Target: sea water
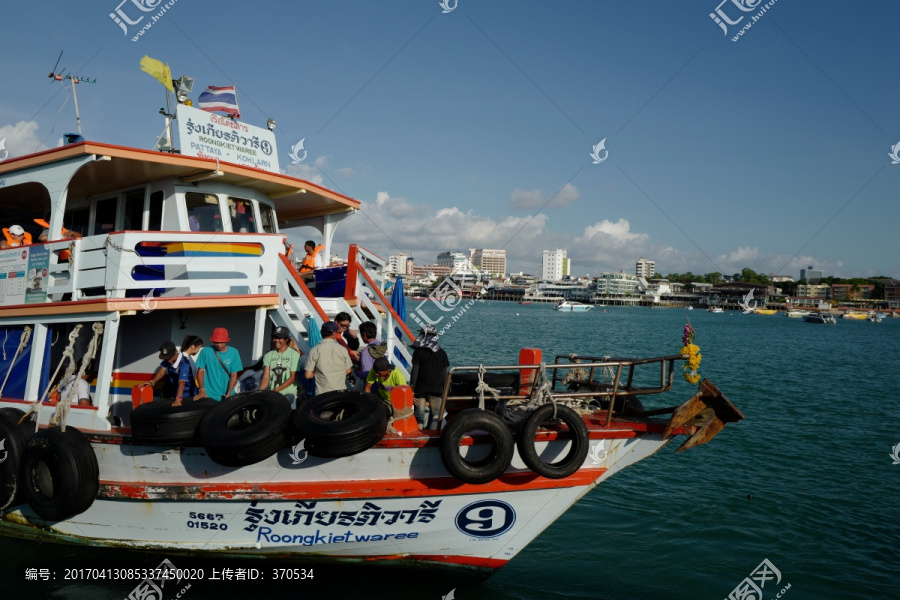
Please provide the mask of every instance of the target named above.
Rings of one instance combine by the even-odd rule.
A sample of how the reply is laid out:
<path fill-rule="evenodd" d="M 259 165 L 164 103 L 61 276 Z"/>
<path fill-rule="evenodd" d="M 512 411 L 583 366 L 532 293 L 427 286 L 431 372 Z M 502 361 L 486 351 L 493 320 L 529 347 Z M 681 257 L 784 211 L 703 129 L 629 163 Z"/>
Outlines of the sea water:
<path fill-rule="evenodd" d="M 495 302 L 476 302 L 447 329 L 441 340 L 453 364 L 515 364 L 520 347 L 540 348 L 549 362 L 556 354 L 637 357 L 677 354 L 683 327 L 689 317 L 702 353 L 701 375 L 710 379 L 747 417 L 729 426 L 708 444 L 675 455 L 681 437 L 650 458 L 619 473 L 589 493 L 495 575 L 483 582 L 468 581 L 459 574 L 340 565 L 314 566 L 314 579 L 275 583 L 270 580 L 232 582 L 226 597 L 404 599 L 683 599 L 726 599 L 764 560 L 776 570 L 764 585 L 762 599 L 900 599 L 900 467 L 890 456 L 900 440 L 897 382 L 900 371 L 900 318 L 874 323 L 838 319 L 837 325 L 812 324 L 782 316 L 602 306 L 585 313 L 559 313 L 548 306 Z M 168 555 L 78 548 L 0 538 L 0 572 L 12 598 L 128 598 L 137 582 L 60 582 L 60 569 L 68 565 L 154 567 Z M 679 405 L 697 390 L 677 375 L 673 391 L 644 399 L 647 407 Z M 180 597 L 188 599 L 224 598 L 221 586 L 197 580 Z M 24 582 L 24 568 L 55 568 L 57 580 Z M 198 564 L 186 556 L 168 556 L 179 567 Z M 167 600 L 183 589 L 166 586 Z"/>

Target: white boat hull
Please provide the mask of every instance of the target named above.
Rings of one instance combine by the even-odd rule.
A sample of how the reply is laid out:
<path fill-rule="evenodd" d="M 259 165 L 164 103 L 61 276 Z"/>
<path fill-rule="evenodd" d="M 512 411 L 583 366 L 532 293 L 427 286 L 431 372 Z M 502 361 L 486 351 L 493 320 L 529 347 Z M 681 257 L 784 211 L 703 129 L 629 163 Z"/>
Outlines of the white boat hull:
<path fill-rule="evenodd" d="M 591 440 L 610 449 L 590 453 L 581 469 L 568 479 L 550 480 L 531 474 L 516 453 L 506 474 L 489 484 L 475 485 L 456 481 L 442 468 L 438 447 L 374 448 L 358 455 L 339 459 L 308 458 L 296 466 L 288 448 L 260 464 L 237 469 L 218 466 L 207 458 L 201 448 L 165 449 L 93 442 L 101 473 L 101 490 L 88 511 L 60 522 L 45 521 L 24 504 L 4 515 L 0 527 L 6 535 L 67 543 L 233 557 L 268 555 L 425 562 L 492 570 L 504 565 L 581 497 L 613 473 L 656 452 L 668 442 L 658 432 L 628 439 Z M 552 455 L 564 452 L 569 442 L 538 442 L 539 452 Z"/>

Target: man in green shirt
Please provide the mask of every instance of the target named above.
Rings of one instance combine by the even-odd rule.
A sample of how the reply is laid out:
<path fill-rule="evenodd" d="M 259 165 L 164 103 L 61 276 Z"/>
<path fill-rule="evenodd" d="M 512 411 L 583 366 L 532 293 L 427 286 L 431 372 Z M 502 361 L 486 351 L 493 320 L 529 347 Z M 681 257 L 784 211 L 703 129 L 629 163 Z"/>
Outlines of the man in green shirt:
<path fill-rule="evenodd" d="M 372 368 L 366 378 L 365 393 L 377 393 L 390 409 L 392 406 L 390 400 L 390 394 L 393 387 L 397 386 L 408 385 L 402 373 L 391 364 L 386 357 L 382 356 L 375 360 Z"/>
<path fill-rule="evenodd" d="M 272 333 L 272 341 L 274 349 L 264 355 L 263 360 L 264 367 L 259 389 L 269 389 L 284 395 L 294 405 L 297 393 L 296 374 L 299 364 L 300 354 L 290 347 L 290 335 L 286 327 L 276 327 Z"/>

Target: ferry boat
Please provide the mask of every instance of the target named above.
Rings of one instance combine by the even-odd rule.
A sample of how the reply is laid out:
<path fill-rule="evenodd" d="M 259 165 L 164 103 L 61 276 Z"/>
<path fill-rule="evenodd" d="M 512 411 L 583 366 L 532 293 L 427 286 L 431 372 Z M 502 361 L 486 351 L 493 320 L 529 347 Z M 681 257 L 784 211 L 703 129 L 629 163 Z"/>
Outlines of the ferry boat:
<path fill-rule="evenodd" d="M 0 207 L 38 237 L 38 229 L 25 218 L 48 218 L 48 241 L 1 250 L 0 319 L 5 346 L 0 363 L 0 437 L 5 443 L 0 472 L 0 535 L 48 542 L 208 556 L 372 561 L 467 568 L 488 574 L 509 561 L 574 503 L 617 471 L 654 454 L 678 436 L 687 436 L 679 451 L 702 444 L 743 416 L 708 379 L 681 406 L 646 410 L 639 399 L 671 390 L 680 355 L 640 359 L 559 356 L 547 362 L 538 350 L 523 349 L 512 366 L 458 365 L 449 370 L 432 428 L 421 430 L 412 413 L 412 392 L 406 385 L 392 389 L 388 413 L 379 398 L 358 392 L 331 392 L 291 404 L 283 395 L 265 390 L 240 393 L 223 401 L 196 399 L 177 406 L 136 386 L 151 379 L 159 364 L 159 343 L 224 327 L 245 365 L 265 352 L 274 327 L 285 327 L 305 354 L 313 331 L 342 311 L 351 315 L 353 329 L 365 320 L 374 322 L 396 369 L 409 376 L 413 335 L 384 298 L 383 259 L 357 245 L 350 245 L 343 280 L 317 281 L 313 291 L 287 255 L 285 228 L 315 227 L 329 257 L 336 225 L 359 208 L 358 200 L 279 172 L 272 133 L 178 106 L 179 129 L 192 126 L 209 138 L 258 150 L 229 160 L 191 155 L 183 133 L 180 155 L 85 141 L 0 162 Z M 80 405 L 68 390 L 55 400 L 49 392 L 59 378 L 91 377 L 91 405 Z M 655 371 L 651 388 L 633 385 L 635 369 Z"/>
<path fill-rule="evenodd" d="M 821 324 L 836 324 L 836 319 L 832 314 L 828 313 L 812 313 L 805 316 L 803 321 L 807 322 Z"/>
<path fill-rule="evenodd" d="M 594 307 L 590 305 L 572 301 L 563 301 L 554 306 L 554 310 L 565 312 L 586 312 Z"/>

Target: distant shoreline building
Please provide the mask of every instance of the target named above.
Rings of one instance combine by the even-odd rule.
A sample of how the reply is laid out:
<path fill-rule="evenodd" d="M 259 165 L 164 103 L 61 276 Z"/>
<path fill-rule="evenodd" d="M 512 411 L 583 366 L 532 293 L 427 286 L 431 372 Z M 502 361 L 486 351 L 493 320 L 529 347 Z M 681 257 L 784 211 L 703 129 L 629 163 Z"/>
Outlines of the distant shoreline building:
<path fill-rule="evenodd" d="M 636 277 L 642 277 L 648 280 L 652 278 L 656 272 L 655 269 L 655 262 L 653 261 L 647 260 L 642 257 L 636 261 Z"/>
<path fill-rule="evenodd" d="M 506 250 L 484 249 L 470 249 L 469 254 L 469 259 L 472 265 L 484 273 L 490 274 L 490 276 L 498 278 L 505 278 L 506 272 Z"/>
<path fill-rule="evenodd" d="M 807 269 L 801 269 L 800 274 L 800 279 L 812 284 L 817 283 L 823 278 L 823 271 L 818 269 L 814 269 L 811 264 Z"/>
<path fill-rule="evenodd" d="M 560 281 L 571 273 L 571 262 L 567 257 L 567 251 L 564 249 L 556 249 L 554 250 L 544 249 L 542 253 L 542 257 L 541 280 L 551 282 Z"/>
<path fill-rule="evenodd" d="M 395 275 L 408 275 L 413 264 L 413 257 L 412 257 L 405 253 L 398 253 L 400 254 L 390 255 L 388 264 L 386 267 L 386 272 Z"/>

